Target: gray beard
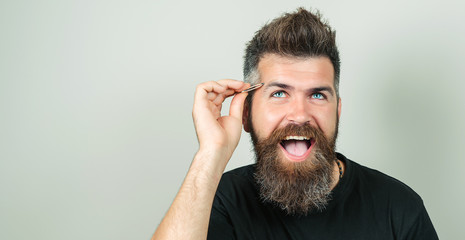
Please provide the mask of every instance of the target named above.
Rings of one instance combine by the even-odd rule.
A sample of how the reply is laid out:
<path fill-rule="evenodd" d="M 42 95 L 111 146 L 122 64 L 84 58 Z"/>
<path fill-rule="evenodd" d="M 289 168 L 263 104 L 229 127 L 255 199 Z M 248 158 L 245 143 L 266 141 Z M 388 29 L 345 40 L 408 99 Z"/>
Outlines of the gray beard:
<path fill-rule="evenodd" d="M 331 198 L 331 187 L 334 180 L 332 176 L 334 163 L 336 159 L 335 150 L 335 142 L 337 131 L 334 137 L 328 141 L 321 130 L 312 127 L 308 125 L 302 126 L 292 125 L 280 130 L 277 134 L 273 133 L 269 138 L 259 140 L 252 130 L 252 138 L 256 155 L 256 170 L 254 177 L 260 188 L 260 196 L 263 201 L 276 205 L 290 215 L 306 215 L 312 211 L 320 211 L 324 210 Z M 312 136 L 316 141 L 316 145 L 312 148 L 313 157 L 302 162 L 290 162 L 282 157 L 279 149 L 277 145 L 285 135 L 297 135 Z"/>

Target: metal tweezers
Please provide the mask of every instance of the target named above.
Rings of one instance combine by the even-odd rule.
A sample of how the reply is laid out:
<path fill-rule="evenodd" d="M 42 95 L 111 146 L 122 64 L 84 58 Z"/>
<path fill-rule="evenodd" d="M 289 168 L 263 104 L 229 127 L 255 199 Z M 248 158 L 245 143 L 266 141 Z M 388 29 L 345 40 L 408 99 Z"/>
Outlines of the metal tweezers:
<path fill-rule="evenodd" d="M 243 90 L 241 93 L 245 92 L 249 92 L 257 89 L 263 86 L 265 84 L 263 83 L 260 83 L 256 84 L 252 86 L 247 89 Z"/>

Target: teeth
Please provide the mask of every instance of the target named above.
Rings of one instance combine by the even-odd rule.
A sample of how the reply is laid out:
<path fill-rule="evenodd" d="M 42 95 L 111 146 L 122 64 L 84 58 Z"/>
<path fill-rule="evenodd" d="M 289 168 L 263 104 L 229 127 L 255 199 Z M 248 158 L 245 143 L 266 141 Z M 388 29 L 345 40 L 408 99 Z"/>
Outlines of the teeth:
<path fill-rule="evenodd" d="M 309 138 L 302 136 L 288 136 L 283 140 L 310 140 Z"/>

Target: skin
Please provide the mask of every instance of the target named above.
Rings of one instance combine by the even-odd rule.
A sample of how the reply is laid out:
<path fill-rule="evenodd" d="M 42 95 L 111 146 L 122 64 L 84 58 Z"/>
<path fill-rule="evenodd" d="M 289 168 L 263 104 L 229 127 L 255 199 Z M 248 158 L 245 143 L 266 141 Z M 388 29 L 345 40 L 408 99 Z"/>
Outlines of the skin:
<path fill-rule="evenodd" d="M 336 91 L 334 87 L 334 70 L 331 62 L 328 57 L 307 58 L 303 59 L 289 58 L 267 53 L 260 61 L 258 67 L 261 82 L 265 83 L 263 87 L 255 91 L 252 103 L 252 123 L 258 138 L 261 139 L 269 137 L 274 130 L 285 127 L 289 124 L 303 124 L 308 122 L 313 126 L 321 129 L 327 138 L 332 137 L 335 132 L 337 121 L 340 116 L 341 110 L 341 99 L 336 96 Z M 250 133 L 250 127 L 247 120 L 248 116 L 248 108 L 246 107 L 243 117 L 244 129 Z M 293 161 L 280 151 L 283 161 Z M 307 160 L 311 160 L 313 153 L 308 156 Z M 337 170 L 337 163 L 334 168 Z"/>
<path fill-rule="evenodd" d="M 195 156 L 185 179 L 169 210 L 153 235 L 152 239 L 162 240 L 167 239 L 206 239 L 210 215 L 214 196 L 222 174 L 239 141 L 242 129 L 242 115 L 244 103 L 247 93 L 239 93 L 248 88 L 250 84 L 235 80 L 224 79 L 216 82 L 206 82 L 197 86 L 195 95 L 192 115 L 199 143 L 199 149 Z M 221 116 L 221 106 L 224 100 L 236 94 L 231 102 L 229 116 Z"/>
<path fill-rule="evenodd" d="M 243 109 L 247 93 L 239 93 L 251 86 L 241 81 L 225 79 L 215 82 L 207 82 L 197 85 L 192 115 L 199 143 L 199 149 L 194 158 L 184 181 L 170 208 L 151 239 L 206 239 L 210 214 L 215 193 L 221 176 L 239 141 L 242 129 L 242 123 L 247 117 L 247 109 Z M 256 91 L 252 104 L 252 121 L 259 137 L 266 137 L 275 129 L 290 123 L 303 123 L 307 121 L 316 126 L 320 127 L 327 136 L 334 135 L 336 120 L 340 115 L 340 100 L 335 95 L 335 90 L 333 84 L 333 68 L 328 58 L 312 58 L 301 60 L 284 58 L 273 55 L 266 55 L 260 61 L 258 68 L 265 86 Z M 327 87 L 332 94 L 326 91 L 320 91 L 328 97 L 324 100 L 312 98 L 318 95 L 306 90 L 318 87 Z M 221 106 L 225 99 L 234 95 L 228 116 L 221 116 Z M 272 83 L 278 82 L 289 86 L 283 95 L 275 95 L 270 98 L 271 93 L 280 89 Z M 335 166 L 335 179 L 338 179 L 337 166 Z M 250 127 L 245 124 L 244 129 L 250 132 Z"/>

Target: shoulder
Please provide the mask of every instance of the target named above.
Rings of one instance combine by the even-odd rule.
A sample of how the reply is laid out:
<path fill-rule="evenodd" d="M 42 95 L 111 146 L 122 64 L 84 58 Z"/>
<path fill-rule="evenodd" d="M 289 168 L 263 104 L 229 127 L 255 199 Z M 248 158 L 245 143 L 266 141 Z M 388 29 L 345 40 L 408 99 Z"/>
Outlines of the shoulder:
<path fill-rule="evenodd" d="M 347 158 L 340 153 L 337 158 L 346 163 L 346 173 L 343 178 L 342 183 L 345 187 L 343 187 L 343 194 L 349 199 L 356 199 L 363 202 L 370 203 L 373 208 L 382 211 L 391 216 L 403 216 L 408 215 L 412 217 L 419 214 L 424 210 L 423 200 L 421 198 L 414 190 L 404 183 L 397 179 L 379 171 L 359 164 Z"/>
<path fill-rule="evenodd" d="M 255 165 L 251 164 L 246 166 L 240 167 L 230 171 L 224 173 L 222 177 L 218 186 L 217 194 L 224 195 L 235 195 L 244 193 L 248 194 L 252 193 L 256 191 L 256 187 L 253 174 L 254 174 Z"/>
<path fill-rule="evenodd" d="M 236 182 L 246 182 L 253 181 L 253 176 L 255 167 L 254 163 L 250 165 L 246 165 L 224 173 L 221 179 L 220 184 L 223 183 L 223 184 L 227 183 Z"/>
<path fill-rule="evenodd" d="M 357 206 L 356 210 L 353 214 L 362 219 L 366 219 L 370 222 L 376 223 L 373 227 L 379 226 L 379 231 L 387 234 L 391 233 L 397 239 L 437 239 L 437 235 L 425 208 L 421 197 L 411 188 L 404 183 L 397 179 L 379 171 L 359 164 L 346 158 L 343 154 L 338 154 L 338 159 L 342 161 L 346 164 L 346 172 L 344 175 L 339 188 L 340 200 L 344 201 L 351 206 Z"/>
<path fill-rule="evenodd" d="M 350 181 L 351 189 L 347 194 L 353 199 L 358 199 L 364 203 L 364 207 L 368 208 L 372 213 L 383 219 L 387 219 L 386 225 L 390 225 L 395 235 L 402 239 L 437 239 L 436 234 L 426 210 L 422 199 L 415 191 L 404 183 L 397 179 L 387 175 L 377 170 L 366 167 L 347 159 L 346 160 L 351 172 L 347 180 Z M 426 236 L 417 238 L 411 236 L 421 236 Z"/>
<path fill-rule="evenodd" d="M 389 200 L 392 203 L 398 203 L 402 205 L 407 207 L 422 206 L 423 204 L 421 197 L 411 188 L 407 185 L 401 181 L 382 172 L 359 164 L 348 160 L 353 166 L 353 177 L 356 184 L 355 186 L 366 188 L 371 195 L 376 196 L 383 199 Z"/>
<path fill-rule="evenodd" d="M 231 176 L 244 177 L 248 177 L 252 175 L 253 175 L 255 164 L 249 164 L 251 165 L 242 166 L 224 173 L 223 176 Z"/>

